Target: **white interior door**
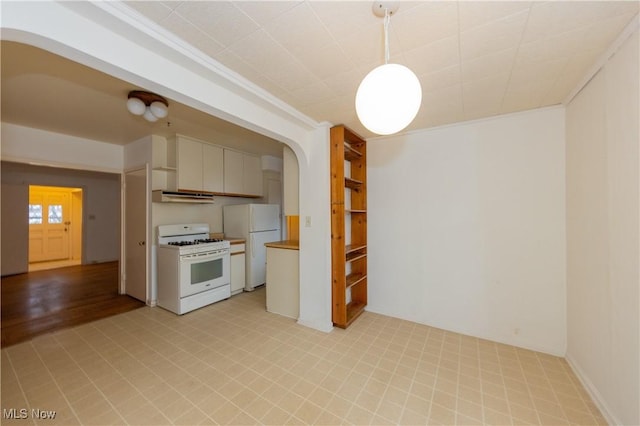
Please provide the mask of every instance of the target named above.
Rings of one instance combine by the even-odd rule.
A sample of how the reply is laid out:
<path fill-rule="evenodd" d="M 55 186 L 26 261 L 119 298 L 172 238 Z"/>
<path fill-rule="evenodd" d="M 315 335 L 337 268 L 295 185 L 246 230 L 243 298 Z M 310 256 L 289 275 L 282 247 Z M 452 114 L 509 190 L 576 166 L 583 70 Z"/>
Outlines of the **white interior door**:
<path fill-rule="evenodd" d="M 140 169 L 125 173 L 125 239 L 124 280 L 125 293 L 146 303 L 147 299 L 147 193 L 147 169 Z"/>

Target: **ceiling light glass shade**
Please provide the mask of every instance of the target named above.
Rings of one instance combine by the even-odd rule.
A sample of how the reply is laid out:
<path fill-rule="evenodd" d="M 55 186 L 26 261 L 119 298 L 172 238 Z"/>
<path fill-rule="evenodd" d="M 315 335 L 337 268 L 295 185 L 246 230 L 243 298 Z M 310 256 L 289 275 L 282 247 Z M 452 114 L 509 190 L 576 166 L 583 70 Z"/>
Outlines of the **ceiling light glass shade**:
<path fill-rule="evenodd" d="M 168 109 L 166 105 L 161 102 L 157 101 L 150 103 L 149 109 L 154 116 L 158 118 L 162 118 L 166 117 L 168 113 Z"/>
<path fill-rule="evenodd" d="M 135 115 L 142 115 L 144 114 L 146 110 L 146 106 L 144 102 L 143 101 L 139 99 L 134 97 L 130 97 L 127 101 L 127 108 L 129 112 Z"/>
<path fill-rule="evenodd" d="M 146 120 L 150 122 L 154 122 L 158 120 L 158 119 L 159 118 L 154 115 L 149 107 L 147 107 L 145 111 L 143 116 Z"/>
<path fill-rule="evenodd" d="M 389 135 L 400 131 L 409 125 L 416 116 L 421 104 L 422 94 L 420 82 L 414 73 L 405 66 L 397 64 L 384 64 L 374 69 L 363 79 L 357 91 L 355 103 L 357 115 L 362 124 L 369 130 L 379 135 Z"/>

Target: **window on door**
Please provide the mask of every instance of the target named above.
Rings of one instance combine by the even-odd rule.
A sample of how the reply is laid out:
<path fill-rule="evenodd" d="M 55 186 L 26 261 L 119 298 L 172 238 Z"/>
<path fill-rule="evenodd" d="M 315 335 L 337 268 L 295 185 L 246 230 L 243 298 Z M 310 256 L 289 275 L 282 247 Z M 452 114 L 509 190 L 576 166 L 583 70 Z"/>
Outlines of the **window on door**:
<path fill-rule="evenodd" d="M 28 210 L 29 216 L 29 224 L 42 224 L 42 205 L 40 204 L 29 204 L 29 212 Z"/>
<path fill-rule="evenodd" d="M 51 224 L 61 224 L 63 221 L 63 206 L 59 204 L 54 204 L 56 205 L 49 205 L 48 212 L 48 223 Z"/>
<path fill-rule="evenodd" d="M 48 205 L 48 224 L 59 224 L 63 223 L 63 206 L 59 204 L 55 205 Z M 43 207 L 41 204 L 29 204 L 29 224 L 39 225 L 43 223 L 42 211 Z"/>

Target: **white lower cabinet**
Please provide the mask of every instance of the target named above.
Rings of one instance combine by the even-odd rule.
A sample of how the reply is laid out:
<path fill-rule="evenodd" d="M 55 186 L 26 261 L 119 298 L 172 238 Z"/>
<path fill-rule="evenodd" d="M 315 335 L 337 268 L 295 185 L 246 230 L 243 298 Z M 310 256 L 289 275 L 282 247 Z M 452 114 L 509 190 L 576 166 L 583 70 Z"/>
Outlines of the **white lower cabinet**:
<path fill-rule="evenodd" d="M 245 286 L 245 243 L 232 243 L 230 247 L 231 259 L 230 265 L 231 295 L 234 295 L 242 292 Z"/>
<path fill-rule="evenodd" d="M 276 248 L 277 242 L 267 246 L 266 290 L 266 311 L 295 319 L 299 318 L 299 253 L 298 249 L 290 249 Z"/>

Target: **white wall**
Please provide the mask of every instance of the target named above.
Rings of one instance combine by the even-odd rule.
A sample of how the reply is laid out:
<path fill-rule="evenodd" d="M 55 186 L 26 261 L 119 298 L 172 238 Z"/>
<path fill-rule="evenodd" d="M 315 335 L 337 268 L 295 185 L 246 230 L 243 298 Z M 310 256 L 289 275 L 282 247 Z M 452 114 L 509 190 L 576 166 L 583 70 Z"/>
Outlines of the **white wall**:
<path fill-rule="evenodd" d="M 3 160 L 8 161 L 43 164 L 68 168 L 120 173 L 123 168 L 123 147 L 121 146 L 72 136 L 3 122 L 1 126 L 1 152 Z"/>
<path fill-rule="evenodd" d="M 560 106 L 486 119 L 398 136 L 375 139 L 368 142 L 368 242 L 369 310 L 453 331 L 559 355 L 565 354 L 565 175 L 564 110 Z"/>
<path fill-rule="evenodd" d="M 640 248 L 639 221 L 640 217 L 639 132 L 639 38 L 637 29 L 632 36 L 567 107 L 566 115 L 567 139 L 567 259 L 568 339 L 567 358 L 611 424 L 640 424 L 640 355 L 639 270 Z"/>

